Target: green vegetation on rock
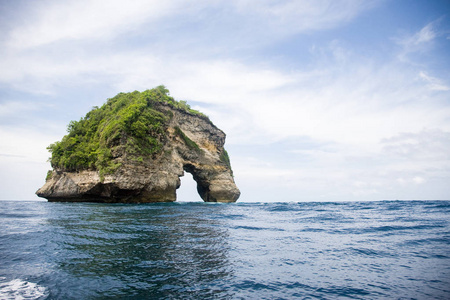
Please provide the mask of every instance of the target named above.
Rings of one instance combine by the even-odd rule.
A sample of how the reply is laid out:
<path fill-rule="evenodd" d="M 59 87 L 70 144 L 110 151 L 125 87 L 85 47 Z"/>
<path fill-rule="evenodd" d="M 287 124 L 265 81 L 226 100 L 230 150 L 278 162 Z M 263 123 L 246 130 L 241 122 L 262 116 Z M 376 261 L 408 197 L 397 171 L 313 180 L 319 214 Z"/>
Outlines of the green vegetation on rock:
<path fill-rule="evenodd" d="M 99 171 L 101 178 L 106 174 L 112 173 L 122 165 L 116 158 L 129 159 L 135 161 L 142 162 L 144 157 L 148 157 L 160 153 L 167 137 L 167 124 L 174 114 L 169 110 L 155 110 L 155 104 L 164 103 L 172 107 L 207 119 L 207 117 L 199 112 L 194 110 L 184 101 L 177 101 L 169 96 L 169 92 L 163 85 L 143 92 L 120 93 L 114 97 L 107 100 L 105 104 L 100 107 L 95 107 L 78 121 L 71 121 L 67 127 L 68 134 L 59 141 L 50 145 L 48 149 L 51 153 L 50 160 L 52 167 L 66 171 L 75 171 L 89 169 Z"/>
<path fill-rule="evenodd" d="M 230 170 L 232 175 L 233 175 L 233 171 L 232 171 L 230 159 L 228 153 L 224 148 L 223 151 L 220 155 L 220 160 L 225 163 Z"/>
<path fill-rule="evenodd" d="M 188 137 L 185 134 L 177 125 L 175 128 L 175 130 L 176 134 L 181 137 L 187 146 L 191 149 L 198 151 L 200 151 L 200 149 L 198 145 Z"/>
<path fill-rule="evenodd" d="M 51 171 L 50 169 L 47 173 L 45 181 L 46 180 L 47 181 L 51 179 L 52 179 L 53 173 L 52 169 Z"/>

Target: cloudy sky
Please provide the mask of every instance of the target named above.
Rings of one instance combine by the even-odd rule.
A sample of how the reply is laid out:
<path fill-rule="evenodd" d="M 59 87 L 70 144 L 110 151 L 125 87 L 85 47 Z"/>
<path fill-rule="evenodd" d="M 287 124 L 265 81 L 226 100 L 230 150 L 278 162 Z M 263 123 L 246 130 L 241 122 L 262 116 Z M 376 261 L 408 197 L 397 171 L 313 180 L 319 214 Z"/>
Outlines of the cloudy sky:
<path fill-rule="evenodd" d="M 337 0 L 275 0 L 121 1 L 111 0 L 41 1 L 0 1 L 0 200 L 38 200 L 34 193 L 43 183 L 49 166 L 46 146 L 64 136 L 69 121 L 81 118 L 94 106 L 99 105 L 120 92 L 140 91 L 164 84 L 176 99 L 188 101 L 192 107 L 206 113 L 216 125 L 227 133 L 226 147 L 230 155 L 237 185 L 242 190 L 241 201 L 327 201 L 405 199 L 450 199 L 450 1 L 424 0 L 341 1 Z M 197 198 L 192 180 L 187 176 L 182 180 L 181 200 Z"/>

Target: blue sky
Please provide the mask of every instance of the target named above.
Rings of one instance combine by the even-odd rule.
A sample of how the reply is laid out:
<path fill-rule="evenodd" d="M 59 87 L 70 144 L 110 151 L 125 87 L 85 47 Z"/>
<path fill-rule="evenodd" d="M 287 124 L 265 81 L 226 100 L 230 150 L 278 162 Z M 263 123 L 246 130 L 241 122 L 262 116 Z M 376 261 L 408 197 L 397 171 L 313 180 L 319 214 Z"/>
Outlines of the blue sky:
<path fill-rule="evenodd" d="M 241 0 L 215 1 L 94 1 L 0 1 L 0 175 L 0 200 L 36 200 L 34 193 L 43 183 L 49 166 L 46 146 L 64 136 L 69 121 L 81 118 L 92 108 L 120 92 L 141 91 L 164 83 L 177 100 L 186 100 L 195 108 L 207 114 L 216 125 L 227 133 L 226 147 L 231 157 L 236 182 L 242 193 L 240 201 L 331 201 L 399 199 L 450 199 L 450 1 L 339 1 L 333 0 L 299 1 Z M 187 175 L 182 182 L 179 199 L 197 199 L 193 183 Z"/>

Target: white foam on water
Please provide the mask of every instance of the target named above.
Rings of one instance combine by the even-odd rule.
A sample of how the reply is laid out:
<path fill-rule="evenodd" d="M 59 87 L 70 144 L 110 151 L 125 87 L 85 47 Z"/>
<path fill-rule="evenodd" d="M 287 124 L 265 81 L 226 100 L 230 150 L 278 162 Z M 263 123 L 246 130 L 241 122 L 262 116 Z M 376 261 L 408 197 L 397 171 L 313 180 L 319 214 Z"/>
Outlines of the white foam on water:
<path fill-rule="evenodd" d="M 24 281 L 20 279 L 15 279 L 8 282 L 0 282 L 0 300 L 9 300 L 36 299 L 46 296 L 47 292 L 45 287 L 40 286 L 35 283 Z M 5 279 L 4 277 L 0 279 Z"/>

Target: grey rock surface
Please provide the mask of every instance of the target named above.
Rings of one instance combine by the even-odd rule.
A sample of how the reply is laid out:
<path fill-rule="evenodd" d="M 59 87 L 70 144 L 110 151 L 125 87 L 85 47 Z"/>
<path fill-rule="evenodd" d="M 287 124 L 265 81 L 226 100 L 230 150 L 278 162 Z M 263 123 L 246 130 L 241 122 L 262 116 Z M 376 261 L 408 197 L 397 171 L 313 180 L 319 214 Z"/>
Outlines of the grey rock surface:
<path fill-rule="evenodd" d="M 116 153 L 116 160 L 122 164 L 120 168 L 112 174 L 106 175 L 102 179 L 96 170 L 85 170 L 74 172 L 70 172 L 54 169 L 50 177 L 36 193 L 40 197 L 53 201 L 131 203 L 164 202 L 176 201 L 176 189 L 180 187 L 180 178 L 186 172 L 190 172 L 197 183 L 197 189 L 200 196 L 205 202 L 234 202 L 240 197 L 240 192 L 235 183 L 230 165 L 224 158 L 225 133 L 219 129 L 207 118 L 161 103 L 157 110 L 170 110 L 173 114 L 167 128 L 167 138 L 162 151 L 154 157 L 139 161 L 128 159 L 124 153 Z M 199 147 L 194 147 L 186 141 L 186 137 Z"/>

